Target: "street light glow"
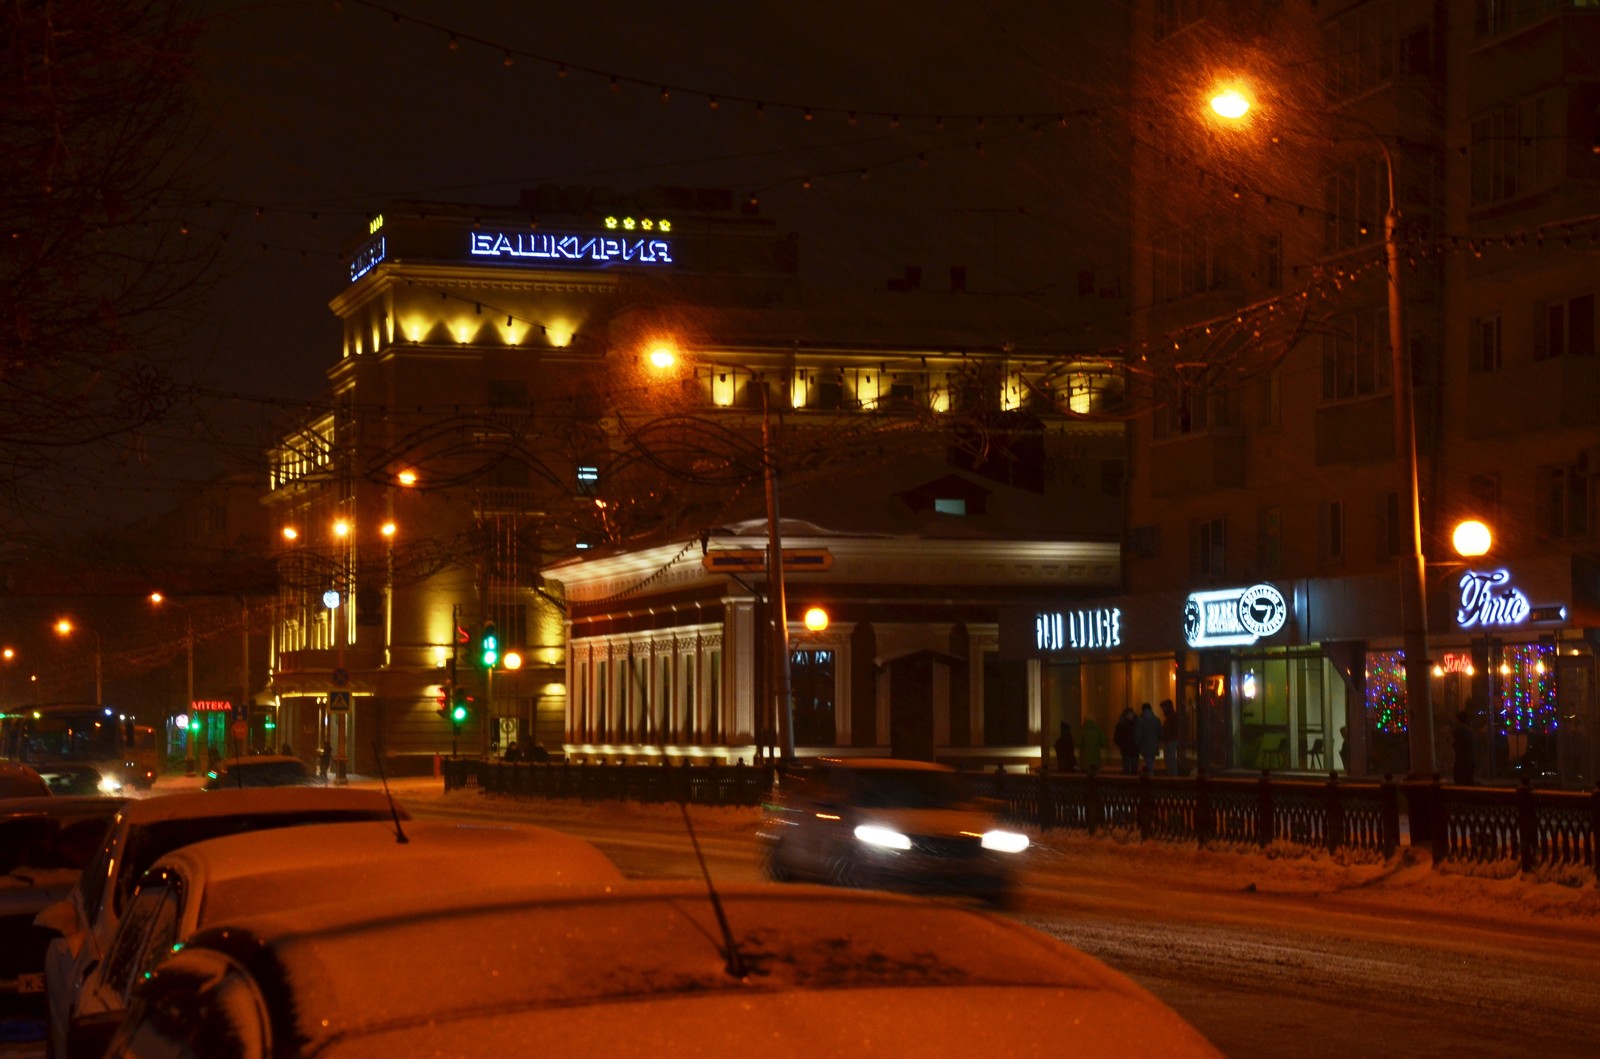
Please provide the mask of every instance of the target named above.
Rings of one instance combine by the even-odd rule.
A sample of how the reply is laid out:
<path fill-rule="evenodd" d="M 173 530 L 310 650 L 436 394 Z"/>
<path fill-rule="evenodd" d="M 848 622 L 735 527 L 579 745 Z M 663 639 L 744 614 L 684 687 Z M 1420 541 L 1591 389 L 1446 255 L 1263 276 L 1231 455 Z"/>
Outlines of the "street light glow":
<path fill-rule="evenodd" d="M 335 536 L 341 538 L 348 536 L 351 528 L 350 522 L 344 519 L 338 519 L 333 524 L 332 529 Z"/>
<path fill-rule="evenodd" d="M 806 629 L 812 632 L 821 632 L 828 628 L 830 621 L 830 617 L 826 609 L 820 606 L 812 606 L 806 610 L 803 616 L 803 622 Z"/>
<path fill-rule="evenodd" d="M 404 487 L 414 487 L 418 479 L 416 472 L 412 470 L 403 470 L 398 473 L 397 479 L 400 485 Z"/>
<path fill-rule="evenodd" d="M 669 345 L 659 344 L 651 349 L 648 355 L 649 364 L 658 370 L 665 370 L 673 366 L 677 359 L 674 351 Z"/>
<path fill-rule="evenodd" d="M 1490 549 L 1492 542 L 1492 536 L 1488 527 L 1481 521 L 1470 519 L 1457 524 L 1451 540 L 1457 553 L 1464 557 L 1477 557 L 1486 554 Z"/>
<path fill-rule="evenodd" d="M 380 529 L 381 534 L 387 538 L 392 538 L 396 532 L 396 524 L 391 521 L 384 523 Z"/>
<path fill-rule="evenodd" d="M 286 541 L 293 541 L 297 539 L 299 535 L 298 531 L 292 526 L 284 526 L 282 530 L 282 535 Z"/>
<path fill-rule="evenodd" d="M 1236 120 L 1243 117 L 1250 109 L 1251 105 L 1249 100 L 1237 90 L 1229 88 L 1220 92 L 1211 99 L 1210 106 L 1215 113 L 1224 118 L 1231 120 Z"/>
<path fill-rule="evenodd" d="M 61 618 L 55 623 L 54 628 L 59 635 L 66 636 L 70 635 L 74 630 L 74 625 L 68 618 Z"/>

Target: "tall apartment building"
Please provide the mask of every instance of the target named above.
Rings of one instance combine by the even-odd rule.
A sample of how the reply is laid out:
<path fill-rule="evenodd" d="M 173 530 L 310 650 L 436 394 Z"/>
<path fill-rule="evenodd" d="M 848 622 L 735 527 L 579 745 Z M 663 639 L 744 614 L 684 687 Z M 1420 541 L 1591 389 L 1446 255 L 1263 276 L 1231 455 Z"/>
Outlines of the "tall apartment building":
<path fill-rule="evenodd" d="M 1449 774 L 1457 712 L 1466 710 L 1479 780 L 1590 785 L 1600 761 L 1594 648 L 1600 643 L 1600 510 L 1600 362 L 1595 349 L 1600 223 L 1600 5 L 1590 0 L 1141 0 L 1133 5 L 1133 331 L 1128 359 L 1137 415 L 1131 426 L 1124 597 L 1114 600 L 1124 641 L 1115 650 L 1040 652 L 1074 684 L 1103 687 L 1083 708 L 1110 717 L 1123 705 L 1169 698 L 1183 706 L 1195 761 L 1208 767 Z M 1431 727 L 1406 692 L 1408 569 L 1414 570 L 1407 449 L 1397 425 L 1414 406 Z M 1469 559 L 1451 549 L 1452 527 L 1471 516 L 1492 528 L 1492 551 Z M 1390 335 L 1391 280 L 1398 280 L 1401 331 L 1413 388 L 1396 390 Z M 1223 89 L 1234 89 L 1251 109 L 1229 120 L 1208 105 Z M 1399 215 L 1391 237 L 1384 226 L 1391 205 Z"/>

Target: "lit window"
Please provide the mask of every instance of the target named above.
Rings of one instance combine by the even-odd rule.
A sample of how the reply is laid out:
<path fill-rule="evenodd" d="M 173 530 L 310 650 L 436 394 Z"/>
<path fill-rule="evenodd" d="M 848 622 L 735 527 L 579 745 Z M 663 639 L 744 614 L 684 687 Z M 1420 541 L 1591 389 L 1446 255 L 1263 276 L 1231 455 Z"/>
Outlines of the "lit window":
<path fill-rule="evenodd" d="M 934 509 L 937 513 L 964 516 L 967 512 L 965 499 L 939 498 L 934 500 Z"/>

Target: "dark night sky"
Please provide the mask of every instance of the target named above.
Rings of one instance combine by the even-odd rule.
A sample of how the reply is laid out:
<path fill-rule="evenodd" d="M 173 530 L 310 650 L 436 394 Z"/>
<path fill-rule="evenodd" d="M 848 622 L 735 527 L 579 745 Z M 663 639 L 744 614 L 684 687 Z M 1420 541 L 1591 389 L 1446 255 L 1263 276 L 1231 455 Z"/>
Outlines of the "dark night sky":
<path fill-rule="evenodd" d="M 192 370 L 199 385 L 245 399 L 202 403 L 200 426 L 183 426 L 151 439 L 148 471 L 135 462 L 102 497 L 98 521 L 125 523 L 130 512 L 159 507 L 162 488 L 200 477 L 215 458 L 203 440 L 216 435 L 236 458 L 255 458 L 293 411 L 276 403 L 314 399 L 337 352 L 337 327 L 327 304 L 347 275 L 337 248 L 387 201 L 398 197 L 513 205 L 520 189 L 545 184 L 587 184 L 629 190 L 656 185 L 724 187 L 760 197 L 761 213 L 800 233 L 803 275 L 810 280 L 872 290 L 912 263 L 936 277 L 952 264 L 967 265 L 974 294 L 1044 289 L 1044 297 L 1073 295 L 1079 269 L 1119 274 L 1122 252 L 1102 203 L 1121 178 L 1094 159 L 1126 94 L 1120 49 L 1105 46 L 1127 17 L 1125 2 L 998 0 L 983 2 L 567 2 L 390 0 L 383 4 L 208 3 L 201 107 L 213 130 L 213 167 L 200 176 L 208 198 L 192 206 L 196 230 L 227 233 L 216 292 L 192 330 Z M 1107 120 L 1076 119 L 1029 132 L 1014 116 L 1100 108 Z M 1010 115 L 945 119 L 943 131 L 914 114 Z M 768 100 L 765 116 L 731 96 Z M 874 112 L 907 114 L 898 131 Z M 621 76 L 621 91 L 583 67 Z M 567 77 L 535 54 L 570 64 Z M 811 122 L 786 102 L 817 108 Z M 828 109 L 861 112 L 855 125 Z"/>

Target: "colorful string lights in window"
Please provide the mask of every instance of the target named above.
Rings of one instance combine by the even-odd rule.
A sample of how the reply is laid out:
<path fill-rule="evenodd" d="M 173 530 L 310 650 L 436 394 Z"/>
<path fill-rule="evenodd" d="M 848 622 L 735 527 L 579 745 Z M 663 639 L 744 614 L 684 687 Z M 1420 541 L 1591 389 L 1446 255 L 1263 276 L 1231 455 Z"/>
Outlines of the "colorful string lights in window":
<path fill-rule="evenodd" d="M 1369 717 L 1379 733 L 1404 734 L 1408 728 L 1406 705 L 1404 651 L 1370 652 L 1366 657 L 1365 670 L 1365 705 Z"/>

